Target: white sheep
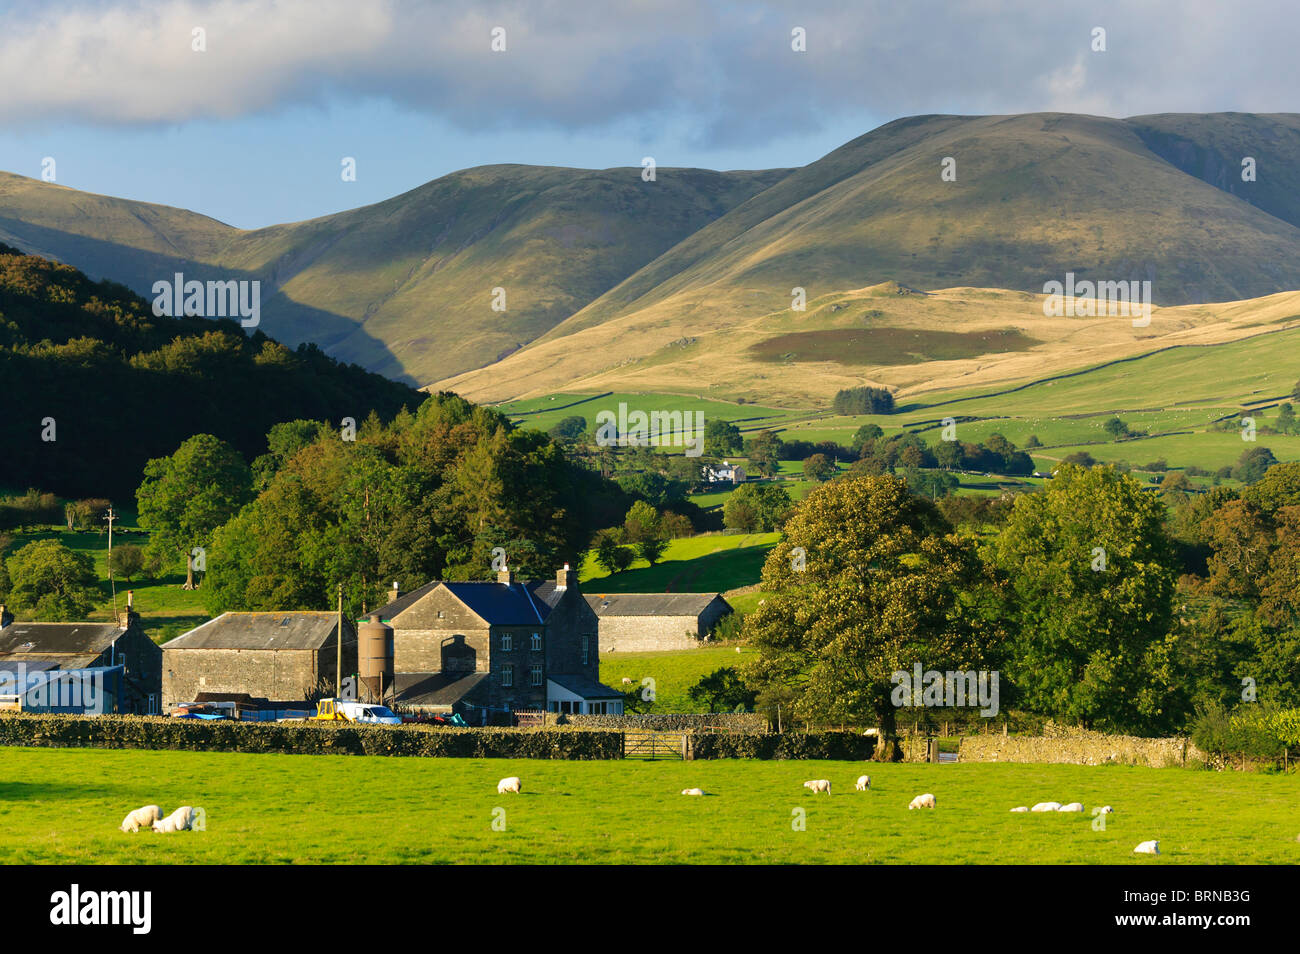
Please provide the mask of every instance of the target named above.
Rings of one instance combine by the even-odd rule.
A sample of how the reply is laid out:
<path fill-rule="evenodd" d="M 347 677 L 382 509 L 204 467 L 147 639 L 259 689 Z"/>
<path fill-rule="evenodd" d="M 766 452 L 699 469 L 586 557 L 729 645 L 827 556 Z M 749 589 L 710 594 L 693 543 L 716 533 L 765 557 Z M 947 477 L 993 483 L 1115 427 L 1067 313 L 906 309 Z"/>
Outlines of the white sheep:
<path fill-rule="evenodd" d="M 1114 812 L 1114 810 L 1111 806 L 1107 805 L 1100 808 L 1096 810 L 1095 814 L 1110 814 Z"/>
<path fill-rule="evenodd" d="M 622 677 L 622 685 L 632 685 L 632 679 L 628 677 Z"/>
<path fill-rule="evenodd" d="M 1058 811 L 1061 807 L 1061 803 L 1052 801 L 1054 802 L 1042 802 L 1035 805 L 1029 810 L 1032 812 L 1045 812 Z"/>
<path fill-rule="evenodd" d="M 856 783 L 856 790 L 861 791 L 865 791 L 870 789 L 871 781 L 870 776 L 864 775 L 859 777 Z"/>
<path fill-rule="evenodd" d="M 498 783 L 497 788 L 497 794 L 510 793 L 521 793 L 521 779 L 516 776 L 512 776 L 501 779 Z"/>
<path fill-rule="evenodd" d="M 170 815 L 153 823 L 152 827 L 155 832 L 171 833 L 190 829 L 193 821 L 194 811 L 191 806 L 183 806 L 178 808 Z"/>
<path fill-rule="evenodd" d="M 934 809 L 936 804 L 936 800 L 934 795 L 930 793 L 925 793 L 915 797 L 908 806 L 909 810 L 923 808 Z"/>
<path fill-rule="evenodd" d="M 808 788 L 815 793 L 823 792 L 829 795 L 831 794 L 831 781 L 824 779 L 810 780 L 803 783 L 804 787 Z"/>
<path fill-rule="evenodd" d="M 1025 813 L 1029 812 L 1029 808 L 1022 806 L 1018 806 L 1020 807 L 1015 807 L 1010 810 L 1011 813 Z"/>
<path fill-rule="evenodd" d="M 1161 854 L 1160 853 L 1157 840 L 1149 840 L 1139 844 L 1134 848 L 1134 853 L 1157 855 Z"/>
<path fill-rule="evenodd" d="M 701 788 L 690 788 L 682 790 L 681 794 L 687 796 L 703 796 L 706 794 Z"/>
<path fill-rule="evenodd" d="M 147 805 L 132 811 L 125 818 L 120 826 L 120 831 L 135 833 L 142 827 L 151 828 L 156 820 L 162 817 L 161 808 L 156 805 Z"/>
<path fill-rule="evenodd" d="M 1083 812 L 1084 810 L 1082 803 L 1074 802 L 1061 806 L 1056 810 L 1059 812 Z"/>

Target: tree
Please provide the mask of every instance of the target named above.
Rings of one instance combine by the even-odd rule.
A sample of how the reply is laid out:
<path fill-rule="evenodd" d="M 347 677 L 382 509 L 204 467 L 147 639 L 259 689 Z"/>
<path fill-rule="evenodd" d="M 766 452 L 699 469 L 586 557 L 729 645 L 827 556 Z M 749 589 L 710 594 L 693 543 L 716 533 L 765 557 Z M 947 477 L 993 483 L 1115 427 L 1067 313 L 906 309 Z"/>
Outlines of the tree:
<path fill-rule="evenodd" d="M 871 387 L 857 387 L 838 391 L 833 398 L 832 407 L 836 414 L 850 416 L 869 414 L 891 414 L 894 409 L 894 395 L 886 389 Z"/>
<path fill-rule="evenodd" d="M 572 415 L 564 418 L 548 430 L 550 437 L 569 442 L 575 442 L 582 438 L 587 429 L 587 423 L 584 417 L 576 415 Z"/>
<path fill-rule="evenodd" d="M 1277 461 L 1269 448 L 1260 446 L 1248 449 L 1242 453 L 1236 465 L 1230 473 L 1233 478 L 1247 484 L 1252 484 L 1264 477 L 1266 473 Z"/>
<path fill-rule="evenodd" d="M 97 587 L 93 562 L 88 555 L 75 552 L 54 540 L 43 540 L 26 545 L 15 552 L 6 562 L 10 582 L 9 597 L 16 606 L 33 611 L 35 616 L 44 621 L 63 621 L 84 619 L 102 596 Z"/>
<path fill-rule="evenodd" d="M 883 430 L 878 424 L 868 423 L 860 426 L 855 432 L 850 443 L 851 448 L 860 455 L 864 447 L 883 435 Z"/>
<path fill-rule="evenodd" d="M 744 453 L 756 470 L 768 476 L 775 475 L 780 468 L 782 440 L 774 431 L 764 430 L 753 438 L 744 441 Z"/>
<path fill-rule="evenodd" d="M 594 547 L 596 563 L 610 575 L 627 570 L 634 558 L 633 553 L 619 542 L 616 532 L 609 530 L 602 530 L 597 535 Z"/>
<path fill-rule="evenodd" d="M 744 633 L 759 655 L 741 674 L 765 705 L 795 706 L 795 715 L 807 721 L 838 722 L 874 721 L 890 733 L 894 728 L 893 674 L 922 663 L 926 669 L 973 669 L 992 661 L 1001 634 L 995 618 L 986 613 L 988 580 L 973 541 L 953 534 L 933 504 L 910 493 L 902 480 L 891 476 L 846 477 L 814 488 L 786 521 L 782 540 L 770 551 L 762 573 L 765 602 L 745 617 Z"/>
<path fill-rule="evenodd" d="M 806 479 L 819 482 L 823 482 L 829 480 L 835 476 L 837 469 L 835 463 L 824 454 L 818 453 L 807 458 L 803 463 L 803 473 Z"/>
<path fill-rule="evenodd" d="M 121 577 L 129 583 L 135 575 L 139 574 L 145 563 L 145 554 L 142 548 L 134 544 L 124 544 L 116 547 L 111 551 L 108 560 L 109 570 L 117 577 Z"/>
<path fill-rule="evenodd" d="M 653 566 L 667 547 L 668 541 L 663 529 L 663 524 L 659 511 L 644 501 L 636 501 L 629 510 L 625 520 L 625 531 L 628 539 L 634 546 L 638 555 Z"/>
<path fill-rule="evenodd" d="M 209 546 L 214 531 L 233 517 L 252 497 L 252 474 L 239 453 L 228 444 L 209 434 L 199 434 L 186 440 L 171 457 L 149 460 L 144 469 L 145 478 L 136 492 L 140 525 L 151 531 L 150 547 L 162 552 L 185 555 L 187 570 L 186 589 L 195 588 L 193 548 Z"/>
<path fill-rule="evenodd" d="M 703 711 L 711 713 L 731 712 L 740 709 L 751 710 L 756 702 L 756 694 L 745 685 L 734 667 L 725 667 L 703 677 L 688 689 L 688 695 L 692 702 L 702 707 Z"/>
<path fill-rule="evenodd" d="M 743 447 L 743 438 L 739 429 L 734 423 L 716 418 L 712 418 L 706 425 L 704 436 L 704 453 L 710 456 L 723 457 L 739 452 Z"/>
<path fill-rule="evenodd" d="M 1129 432 L 1128 426 L 1120 419 L 1116 416 L 1113 416 L 1104 422 L 1103 428 L 1112 439 L 1117 440 L 1127 435 Z"/>
<path fill-rule="evenodd" d="M 1136 731 L 1161 720 L 1168 685 L 1162 684 L 1164 641 L 1171 628 L 1175 573 L 1174 551 L 1165 529 L 1165 506 L 1135 479 L 1108 466 L 1089 469 L 1063 464 L 1043 492 L 1020 497 L 1005 527 L 993 544 L 993 558 L 1009 579 L 1008 615 L 1017 623 L 1008 674 L 1026 706 L 1036 712 L 1111 731 Z"/>
<path fill-rule="evenodd" d="M 1280 405 L 1278 415 L 1275 424 L 1275 429 L 1283 434 L 1289 435 L 1295 432 L 1296 426 L 1296 418 L 1293 406 L 1289 402 L 1285 402 Z"/>
<path fill-rule="evenodd" d="M 771 532 L 779 529 L 789 511 L 791 504 L 789 493 L 785 488 L 775 484 L 746 483 L 739 485 L 728 497 L 723 507 L 724 527 L 745 532 Z"/>

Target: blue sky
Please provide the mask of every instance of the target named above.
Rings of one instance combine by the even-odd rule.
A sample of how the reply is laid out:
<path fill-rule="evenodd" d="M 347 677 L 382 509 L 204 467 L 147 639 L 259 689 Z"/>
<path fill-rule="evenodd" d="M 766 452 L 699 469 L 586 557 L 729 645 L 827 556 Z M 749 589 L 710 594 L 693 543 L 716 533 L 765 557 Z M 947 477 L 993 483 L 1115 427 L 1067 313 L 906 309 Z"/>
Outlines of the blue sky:
<path fill-rule="evenodd" d="M 800 165 L 892 118 L 925 112 L 988 113 L 1058 110 L 1117 116 L 1173 111 L 1296 111 L 1293 53 L 1300 40 L 1300 18 L 1286 0 L 1048 3 L 1037 0 L 913 0 L 903 3 L 754 0 L 479 0 L 472 2 L 393 0 L 104 0 L 50 6 L 30 0 L 0 2 L 0 169 L 39 177 L 44 157 L 54 157 L 60 185 L 188 208 L 246 228 L 318 216 L 387 198 L 460 168 L 503 162 L 591 167 L 636 166 L 649 154 L 661 165 L 729 169 Z M 346 155 L 357 159 L 357 182 L 342 182 L 339 163 Z M 504 30 L 505 50 L 492 50 L 493 30 Z M 1094 49 L 1097 28 L 1105 30 L 1105 50 Z M 805 50 L 794 50 L 796 30 L 803 30 Z"/>

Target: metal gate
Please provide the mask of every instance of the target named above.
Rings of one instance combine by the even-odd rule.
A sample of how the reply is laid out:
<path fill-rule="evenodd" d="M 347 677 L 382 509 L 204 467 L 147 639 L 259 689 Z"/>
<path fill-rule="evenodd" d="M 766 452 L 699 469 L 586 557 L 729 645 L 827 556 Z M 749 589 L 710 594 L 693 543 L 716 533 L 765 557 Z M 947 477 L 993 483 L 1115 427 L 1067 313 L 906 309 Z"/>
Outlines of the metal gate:
<path fill-rule="evenodd" d="M 652 760 L 663 759 L 685 760 L 688 756 L 688 735 L 680 732 L 639 731 L 628 731 L 623 733 L 623 758 Z"/>

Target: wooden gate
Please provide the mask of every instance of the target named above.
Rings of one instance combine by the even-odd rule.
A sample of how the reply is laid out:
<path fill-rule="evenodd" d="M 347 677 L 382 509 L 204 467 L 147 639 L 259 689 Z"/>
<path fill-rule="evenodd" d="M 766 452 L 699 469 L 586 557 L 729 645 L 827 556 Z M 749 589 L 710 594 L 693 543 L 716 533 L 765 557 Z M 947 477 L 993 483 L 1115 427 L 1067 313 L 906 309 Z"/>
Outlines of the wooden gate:
<path fill-rule="evenodd" d="M 644 731 L 628 731 L 623 733 L 623 757 L 629 759 L 645 759 L 649 760 L 666 759 L 686 760 L 689 756 L 688 734 L 678 732 Z"/>

